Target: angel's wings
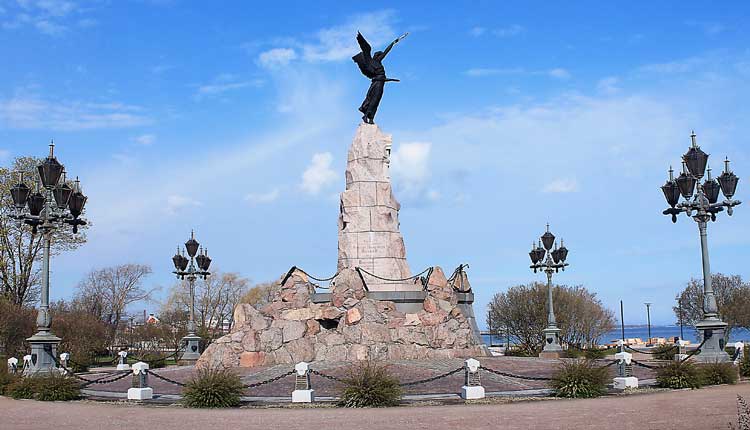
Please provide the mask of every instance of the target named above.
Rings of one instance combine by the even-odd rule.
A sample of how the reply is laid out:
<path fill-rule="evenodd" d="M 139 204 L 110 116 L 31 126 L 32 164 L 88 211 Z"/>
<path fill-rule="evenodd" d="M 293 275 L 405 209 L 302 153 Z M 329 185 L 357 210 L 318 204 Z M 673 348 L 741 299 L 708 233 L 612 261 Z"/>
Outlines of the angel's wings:
<path fill-rule="evenodd" d="M 368 59 L 371 58 L 371 50 L 372 50 L 371 46 L 360 32 L 358 32 L 356 38 L 359 45 L 362 51 L 362 52 Z"/>
<path fill-rule="evenodd" d="M 358 32 L 356 38 L 359 45 L 362 51 L 353 57 L 352 58 L 354 62 L 358 65 L 362 73 L 367 77 L 371 79 L 375 77 L 375 72 L 373 69 L 371 51 L 371 46 L 362 35 L 362 34 Z"/>

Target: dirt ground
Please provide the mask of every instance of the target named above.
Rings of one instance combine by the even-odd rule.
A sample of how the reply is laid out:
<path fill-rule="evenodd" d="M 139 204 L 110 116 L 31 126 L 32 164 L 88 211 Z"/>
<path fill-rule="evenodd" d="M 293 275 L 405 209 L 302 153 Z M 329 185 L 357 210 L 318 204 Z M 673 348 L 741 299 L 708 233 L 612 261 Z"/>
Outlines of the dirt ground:
<path fill-rule="evenodd" d="M 738 394 L 750 400 L 750 382 L 736 385 L 710 387 L 697 390 L 686 390 L 579 400 L 540 400 L 502 404 L 428 406 L 406 406 L 384 409 L 301 408 L 248 408 L 225 410 L 194 410 L 175 406 L 161 407 L 148 407 L 119 403 L 17 401 L 0 396 L 0 428 L 4 430 L 71 429 L 83 430 L 152 428 L 161 430 L 212 429 L 256 429 L 271 430 L 310 429 L 376 429 L 380 430 L 397 429 L 546 429 L 728 429 L 729 423 L 737 420 L 736 398 Z"/>

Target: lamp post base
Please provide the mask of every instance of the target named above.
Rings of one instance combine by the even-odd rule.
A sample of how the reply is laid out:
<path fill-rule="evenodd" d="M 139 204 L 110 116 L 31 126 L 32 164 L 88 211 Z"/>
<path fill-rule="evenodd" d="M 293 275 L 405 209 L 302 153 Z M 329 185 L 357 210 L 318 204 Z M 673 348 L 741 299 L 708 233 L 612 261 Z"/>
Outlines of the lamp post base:
<path fill-rule="evenodd" d="M 539 356 L 541 358 L 558 358 L 562 356 L 563 350 L 560 344 L 559 337 L 560 329 L 553 326 L 549 326 L 543 330 L 545 341 L 544 347 L 542 351 Z"/>
<path fill-rule="evenodd" d="M 24 371 L 24 375 L 28 375 L 43 376 L 48 374 L 57 373 L 59 374 L 59 370 L 56 364 L 57 348 L 60 343 L 61 339 L 46 331 L 39 331 L 31 337 L 27 339 L 31 346 L 31 362 L 28 368 Z"/>
<path fill-rule="evenodd" d="M 701 332 L 702 338 L 706 341 L 701 348 L 701 352 L 692 357 L 695 361 L 704 363 L 723 362 L 727 362 L 731 360 L 728 354 L 724 349 L 726 345 L 726 331 L 727 323 L 717 319 L 704 319 L 695 325 L 696 329 Z"/>
<path fill-rule="evenodd" d="M 200 357 L 200 342 L 201 338 L 193 333 L 191 333 L 181 339 L 185 347 L 185 348 L 182 354 L 179 359 L 180 363 L 186 365 L 194 364 Z"/>

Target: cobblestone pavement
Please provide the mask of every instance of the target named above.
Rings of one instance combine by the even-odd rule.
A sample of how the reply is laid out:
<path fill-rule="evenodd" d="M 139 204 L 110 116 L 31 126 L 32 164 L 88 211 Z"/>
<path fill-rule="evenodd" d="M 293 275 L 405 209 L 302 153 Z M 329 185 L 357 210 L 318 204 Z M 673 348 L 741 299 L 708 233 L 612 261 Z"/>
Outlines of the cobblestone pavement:
<path fill-rule="evenodd" d="M 463 359 L 442 359 L 440 360 L 408 360 L 389 363 L 391 373 L 403 383 L 424 379 L 443 374 L 463 366 Z M 551 376 L 560 360 L 516 357 L 487 357 L 480 360 L 483 367 L 521 376 L 547 377 Z M 481 373 L 482 384 L 488 392 L 497 391 L 509 391 L 546 388 L 546 381 L 534 381 L 512 378 L 489 373 L 485 371 Z M 458 393 L 463 383 L 463 371 L 440 380 L 405 388 L 405 394 L 429 394 Z M 292 365 L 277 365 L 264 368 L 242 368 L 236 369 L 246 384 L 260 382 L 288 372 L 292 369 Z M 290 376 L 270 384 L 247 390 L 246 395 L 257 397 L 277 397 L 290 396 L 294 386 L 294 376 Z M 339 384 L 312 374 L 312 383 L 317 396 L 336 396 L 339 391 Z M 352 363 L 336 363 L 314 362 L 311 368 L 325 374 L 340 377 L 345 376 Z M 172 367 L 153 369 L 156 373 L 180 382 L 188 381 L 193 373 L 193 367 Z M 151 376 L 148 382 L 156 394 L 179 394 L 182 388 Z M 90 390 L 113 392 L 125 392 L 131 385 L 130 377 L 123 380 L 108 384 L 98 384 L 89 386 Z M 635 366 L 634 374 L 641 379 L 653 378 L 653 374 L 651 370 Z M 610 371 L 613 377 L 617 368 L 611 365 Z M 602 366 L 610 361 L 600 360 Z M 84 377 L 91 379 L 96 377 L 92 375 Z"/>
<path fill-rule="evenodd" d="M 74 429 L 78 430 L 147 429 L 171 430 L 210 429 L 251 429 L 274 430 L 314 429 L 347 430 L 370 429 L 386 430 L 423 429 L 435 430 L 476 429 L 592 429 L 616 428 L 621 430 L 668 429 L 690 430 L 727 429 L 731 421 L 737 422 L 736 394 L 750 398 L 750 384 L 743 383 L 738 385 L 709 387 L 698 390 L 671 391 L 640 395 L 612 396 L 596 399 L 574 400 L 543 400 L 502 404 L 472 405 L 417 406 L 380 409 L 302 408 L 206 410 L 187 409 L 179 407 L 148 407 L 117 403 L 18 401 L 0 397 L 0 426 L 3 430 Z"/>

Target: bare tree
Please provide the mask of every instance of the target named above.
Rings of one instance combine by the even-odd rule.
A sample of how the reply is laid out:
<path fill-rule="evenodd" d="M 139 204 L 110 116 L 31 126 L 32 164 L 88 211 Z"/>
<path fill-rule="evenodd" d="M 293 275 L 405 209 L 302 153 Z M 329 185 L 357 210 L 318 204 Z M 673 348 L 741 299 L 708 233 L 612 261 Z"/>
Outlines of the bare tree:
<path fill-rule="evenodd" d="M 489 305 L 488 322 L 492 331 L 507 331 L 523 351 L 529 354 L 536 354 L 542 347 L 544 340 L 542 331 L 547 325 L 546 303 L 547 299 L 547 286 L 541 282 L 511 287 L 505 292 L 495 294 Z M 600 300 L 583 286 L 570 287 L 562 285 L 554 287 L 553 296 L 557 323 L 561 331 L 561 339 L 563 343 L 590 346 L 598 343 L 602 336 L 613 328 L 615 320 L 612 311 L 604 307 Z"/>
<path fill-rule="evenodd" d="M 742 327 L 750 329 L 750 284 L 744 282 L 739 275 L 726 275 L 716 272 L 712 277 L 712 283 L 717 303 L 719 314 L 722 320 L 728 324 L 727 331 L 727 339 L 729 339 L 732 329 Z M 678 296 L 678 304 L 673 307 L 674 314 L 679 322 L 681 312 L 683 324 L 694 325 L 703 319 L 703 279 L 690 279 L 685 288 Z"/>
<path fill-rule="evenodd" d="M 113 330 L 117 329 L 128 305 L 143 300 L 149 300 L 156 289 L 147 289 L 142 286 L 143 279 L 152 272 L 151 267 L 147 265 L 131 264 L 126 264 L 92 271 L 79 283 L 75 300 L 83 306 L 90 312 L 109 324 Z"/>
<path fill-rule="evenodd" d="M 30 157 L 20 157 L 15 159 L 11 168 L 0 167 L 0 294 L 12 303 L 18 305 L 30 304 L 37 299 L 41 280 L 39 263 L 42 257 L 42 234 L 33 235 L 31 228 L 8 217 L 13 208 L 9 190 L 19 181 L 18 172 L 23 172 L 26 184 L 33 188 L 38 175 L 36 167 L 42 160 Z M 52 235 L 51 251 L 52 255 L 76 248 L 86 241 L 85 231 L 89 226 L 83 226 L 75 236 L 69 228 L 56 229 Z"/>
<path fill-rule="evenodd" d="M 274 289 L 278 284 L 278 282 L 271 281 L 267 282 L 261 283 L 255 285 L 251 288 L 241 297 L 240 302 L 250 304 L 257 308 L 259 308 L 271 301 L 271 296 Z"/>
<path fill-rule="evenodd" d="M 235 307 L 246 292 L 250 283 L 248 279 L 242 277 L 237 273 L 222 273 L 215 269 L 212 275 L 205 280 L 197 280 L 195 286 L 196 324 L 213 335 L 221 333 L 224 319 L 232 320 L 232 316 Z M 173 286 L 169 296 L 162 310 L 187 309 L 190 304 L 189 287 L 188 281 L 184 280 Z"/>

